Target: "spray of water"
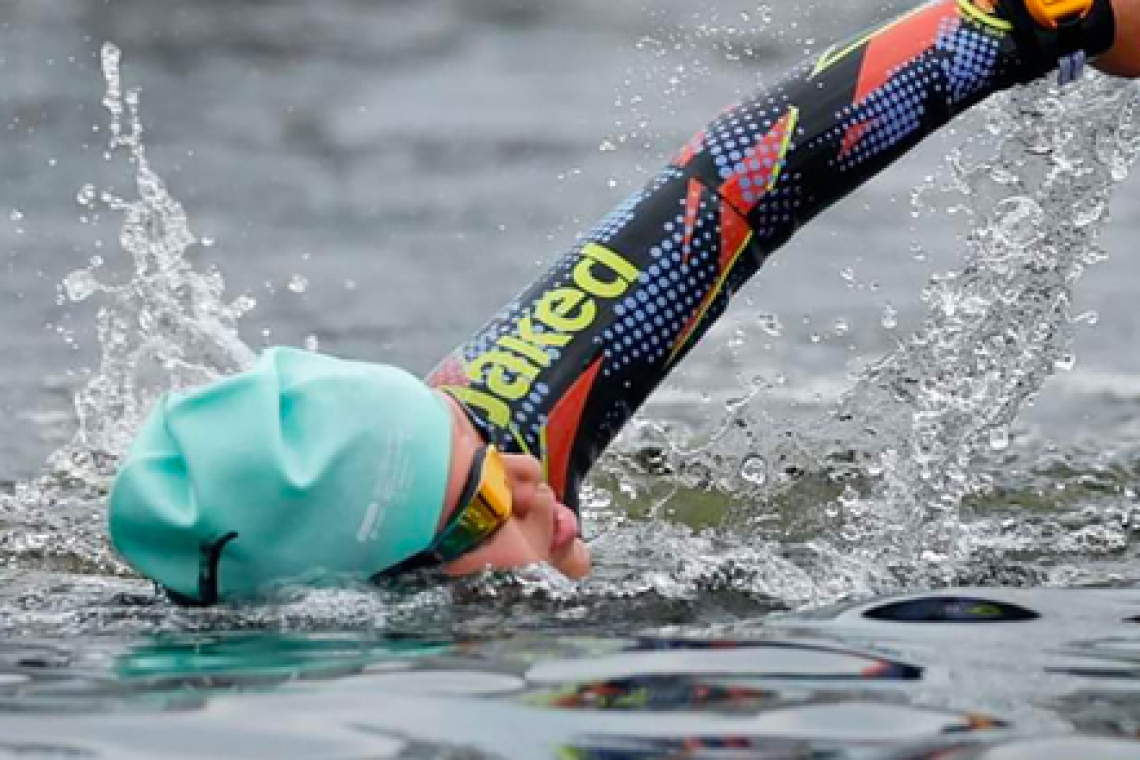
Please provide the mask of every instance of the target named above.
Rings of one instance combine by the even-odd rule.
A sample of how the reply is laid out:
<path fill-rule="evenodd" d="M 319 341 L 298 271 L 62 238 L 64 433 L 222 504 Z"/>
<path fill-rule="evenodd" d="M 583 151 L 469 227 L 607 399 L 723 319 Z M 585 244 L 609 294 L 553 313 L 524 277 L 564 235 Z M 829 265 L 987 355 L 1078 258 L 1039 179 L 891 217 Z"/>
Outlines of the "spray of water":
<path fill-rule="evenodd" d="M 766 53 L 760 47 L 758 31 L 770 27 L 772 10 L 768 5 L 762 4 L 735 17 L 722 17 L 716 9 L 700 9 L 682 23 L 667 23 L 660 12 L 648 11 L 656 23 L 656 30 L 639 38 L 635 47 L 651 60 L 651 66 L 640 65 L 627 70 L 615 95 L 615 105 L 620 114 L 615 122 L 615 130 L 599 144 L 600 152 L 610 152 L 625 148 L 665 157 L 676 141 L 676 136 L 662 133 L 656 126 L 660 116 L 677 110 L 678 105 L 712 80 L 715 70 L 706 51 L 715 49 L 721 62 L 736 62 L 761 57 Z M 619 180 L 611 179 L 610 186 L 616 186 Z"/>
<path fill-rule="evenodd" d="M 916 194 L 917 213 L 962 213 L 970 227 L 964 267 L 933 278 L 923 295 L 928 311 L 922 326 L 891 355 L 865 373 L 839 406 L 838 419 L 856 422 L 861 431 L 854 442 L 877 473 L 859 486 L 848 485 L 839 501 L 844 547 L 877 563 L 906 568 L 911 583 L 953 583 L 971 554 L 971 542 L 964 537 L 958 510 L 964 497 L 990 485 L 971 466 L 984 451 L 1002 452 L 1010 446 L 1010 425 L 1053 373 L 1073 366 L 1073 325 L 1084 318 L 1071 310 L 1073 288 L 1086 268 L 1106 258 L 1097 242 L 1104 228 L 1113 183 L 1124 179 L 1140 151 L 1140 116 L 1136 86 L 1097 76 L 1083 86 L 1060 91 L 1043 84 L 992 100 L 983 113 L 991 138 L 970 147 L 984 155 L 969 158 L 964 150 L 952 155 L 943 176 Z"/>
<path fill-rule="evenodd" d="M 247 297 L 228 304 L 221 299 L 225 285 L 218 271 L 196 272 L 186 256 L 198 242 L 189 229 L 186 214 L 148 163 L 142 136 L 138 90 L 121 87 L 119 48 L 106 43 L 100 52 L 106 88 L 103 104 L 111 116 L 107 160 L 123 154 L 132 166 L 137 197 L 130 200 L 85 184 L 76 198 L 89 214 L 104 206 L 122 217 L 119 242 L 130 263 L 126 279 L 103 274 L 104 258 L 93 256 L 90 266 L 73 272 L 64 279 L 63 294 L 74 303 L 95 297 L 100 301 L 96 322 L 100 358 L 87 383 L 74 397 L 78 425 L 73 440 L 51 455 L 42 476 L 21 484 L 0 502 L 0 551 L 7 561 L 54 562 L 70 569 L 124 570 L 105 547 L 102 509 L 89 504 L 106 494 L 118 461 L 157 397 L 168 391 L 196 385 L 248 365 L 254 354 L 241 340 L 235 327 L 240 316 L 254 304 Z"/>
<path fill-rule="evenodd" d="M 935 276 L 923 294 L 928 311 L 919 329 L 883 359 L 866 370 L 827 417 L 807 422 L 774 419 L 763 411 L 764 387 L 756 387 L 730 404 L 722 426 L 697 446 L 655 421 L 642 422 L 623 453 L 606 461 L 604 487 L 608 494 L 646 494 L 654 501 L 653 516 L 694 518 L 685 505 L 703 504 L 705 524 L 727 514 L 726 530 L 697 534 L 662 547 L 680 567 L 674 578 L 690 573 L 739 579 L 745 566 L 751 589 L 793 605 L 825 602 L 853 594 L 880 593 L 987 578 L 1013 582 L 1013 571 L 991 568 L 989 577 L 973 566 L 979 554 L 1000 566 L 1003 557 L 1043 542 L 1059 548 L 1058 535 L 1018 521 L 996 532 L 991 521 L 966 522 L 959 512 L 964 499 L 985 492 L 994 482 L 977 460 L 1010 447 L 1010 425 L 1052 374 L 1073 366 L 1073 326 L 1088 318 L 1071 311 L 1073 288 L 1086 268 L 1106 258 L 1099 245 L 1113 184 L 1124 179 L 1140 151 L 1140 94 L 1136 85 L 1093 75 L 1080 86 L 1062 90 L 1043 83 L 991 99 L 982 111 L 986 134 L 950 156 L 941 174 L 915 194 L 915 214 L 952 213 L 962 216 L 969 229 L 961 268 Z M 620 521 L 600 548 L 646 553 L 644 540 Z M 1026 579 L 1078 578 L 1080 573 L 1027 573 Z M 1118 524 L 1110 546 L 1127 543 L 1127 524 Z M 674 485 L 667 493 L 656 482 L 663 478 Z M 752 554 L 744 563 L 737 552 L 746 548 Z"/>
<path fill-rule="evenodd" d="M 80 203 L 91 208 L 100 202 L 123 217 L 119 243 L 134 263 L 132 277 L 124 285 L 100 282 L 97 265 L 72 272 L 64 281 L 65 294 L 75 302 L 99 293 L 104 298 L 97 315 L 100 364 L 87 385 L 75 397 L 79 426 L 73 442 L 52 456 L 50 468 L 98 486 L 103 484 L 157 396 L 169 390 L 190 387 L 250 364 L 254 353 L 239 339 L 235 323 L 253 304 L 245 297 L 229 305 L 222 301 L 224 283 L 218 271 L 196 272 L 185 255 L 199 242 L 189 230 L 186 214 L 147 161 L 139 115 L 139 90 L 122 90 L 119 66 L 120 50 L 106 43 L 100 51 L 107 88 L 103 103 L 111 116 L 109 153 L 124 152 L 134 167 L 138 198 L 129 200 L 85 186 L 78 196 Z"/>

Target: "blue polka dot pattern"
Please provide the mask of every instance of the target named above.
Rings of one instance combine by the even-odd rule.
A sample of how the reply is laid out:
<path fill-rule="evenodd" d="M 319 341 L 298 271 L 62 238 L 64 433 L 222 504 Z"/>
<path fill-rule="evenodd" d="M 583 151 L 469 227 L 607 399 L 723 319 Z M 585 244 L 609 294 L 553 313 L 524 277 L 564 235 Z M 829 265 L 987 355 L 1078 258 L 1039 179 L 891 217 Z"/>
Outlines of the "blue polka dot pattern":
<path fill-rule="evenodd" d="M 600 243 L 607 244 L 636 218 L 637 211 L 643 202 L 661 189 L 670 179 L 674 179 L 681 174 L 678 170 L 671 170 L 660 174 L 644 188 L 636 192 L 630 196 L 606 216 L 588 233 L 587 237 Z"/>
<path fill-rule="evenodd" d="M 947 17 L 941 21 L 935 46 L 917 59 L 893 70 L 886 83 L 863 100 L 846 106 L 837 113 L 837 123 L 833 129 L 821 135 L 812 145 L 827 145 L 839 140 L 842 148 L 832 164 L 841 171 L 849 171 L 925 133 L 922 127 L 932 103 L 941 111 L 958 106 L 988 88 L 997 71 L 1001 40 L 990 33 L 977 30 L 955 17 Z"/>
<path fill-rule="evenodd" d="M 1001 40 L 993 35 L 977 31 L 967 26 L 957 24 L 953 29 L 948 22 L 939 37 L 938 49 L 950 54 L 940 60 L 945 78 L 949 85 L 949 98 L 953 104 L 962 103 L 978 92 L 988 90 L 988 83 L 996 72 L 1001 45 Z"/>

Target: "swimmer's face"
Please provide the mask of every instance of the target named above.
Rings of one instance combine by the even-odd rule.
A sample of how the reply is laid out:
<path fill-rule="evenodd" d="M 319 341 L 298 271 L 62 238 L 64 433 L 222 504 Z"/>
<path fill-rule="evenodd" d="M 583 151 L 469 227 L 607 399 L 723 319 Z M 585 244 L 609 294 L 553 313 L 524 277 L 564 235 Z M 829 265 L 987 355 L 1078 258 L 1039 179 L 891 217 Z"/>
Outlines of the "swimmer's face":
<path fill-rule="evenodd" d="M 542 467 L 536 459 L 528 455 L 502 454 L 513 499 L 513 513 L 509 521 L 481 546 L 444 567 L 446 574 L 457 576 L 469 574 L 489 568 L 514 568 L 545 562 L 572 579 L 584 577 L 590 570 L 590 552 L 577 534 L 577 519 L 571 509 L 557 500 L 553 491 L 543 478 Z M 441 529 L 456 508 L 465 481 L 472 467 L 475 453 L 485 443 L 454 399 L 443 394 L 452 412 L 453 430 L 450 469 L 444 510 L 440 522 Z"/>

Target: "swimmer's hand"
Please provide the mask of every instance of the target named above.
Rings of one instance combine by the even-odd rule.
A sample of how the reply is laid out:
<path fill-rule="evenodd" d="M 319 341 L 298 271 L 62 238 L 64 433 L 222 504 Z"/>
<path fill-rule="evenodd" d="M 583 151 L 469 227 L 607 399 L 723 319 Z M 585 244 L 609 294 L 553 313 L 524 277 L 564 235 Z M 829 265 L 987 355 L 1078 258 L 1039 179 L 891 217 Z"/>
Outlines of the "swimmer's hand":
<path fill-rule="evenodd" d="M 1097 58 L 1094 63 L 1095 67 L 1106 73 L 1121 77 L 1136 78 L 1140 77 L 1140 0 L 1113 0 L 1116 26 L 1115 41 L 1112 48 Z"/>

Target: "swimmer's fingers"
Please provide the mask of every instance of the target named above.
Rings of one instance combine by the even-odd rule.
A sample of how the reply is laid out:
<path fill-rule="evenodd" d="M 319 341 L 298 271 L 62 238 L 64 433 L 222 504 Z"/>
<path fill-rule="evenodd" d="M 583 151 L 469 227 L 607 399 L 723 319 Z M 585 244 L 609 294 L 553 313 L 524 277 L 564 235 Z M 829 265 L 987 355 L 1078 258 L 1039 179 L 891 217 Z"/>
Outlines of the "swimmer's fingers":
<path fill-rule="evenodd" d="M 1103 72 L 1117 76 L 1133 78 L 1140 77 L 1140 0 L 1113 0 L 1113 5 L 1116 24 L 1115 42 L 1112 48 L 1097 58 L 1094 65 Z"/>

